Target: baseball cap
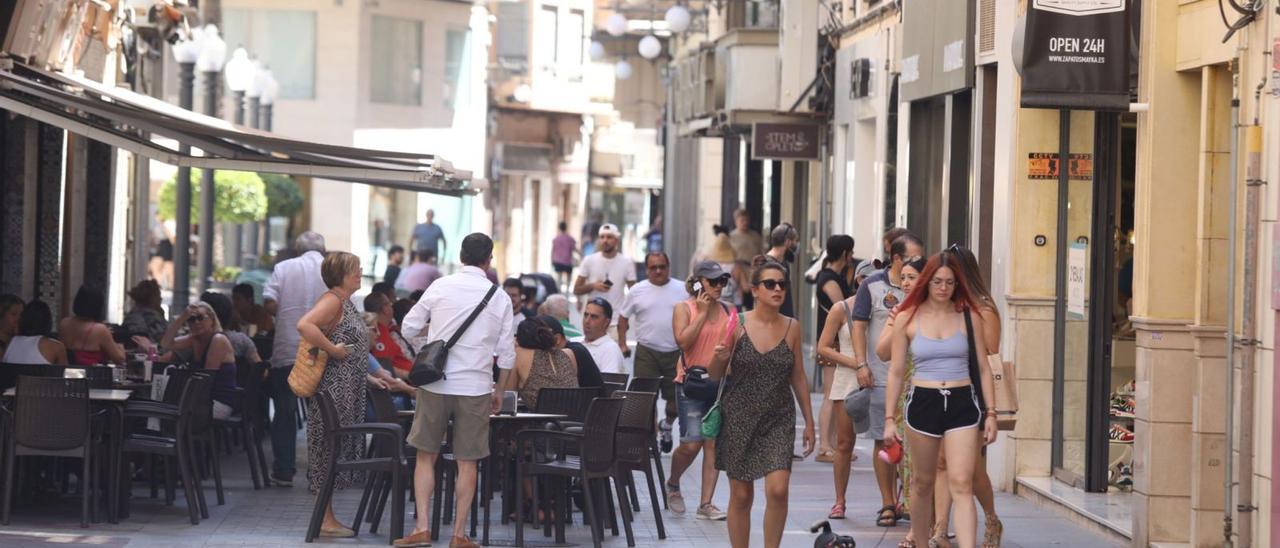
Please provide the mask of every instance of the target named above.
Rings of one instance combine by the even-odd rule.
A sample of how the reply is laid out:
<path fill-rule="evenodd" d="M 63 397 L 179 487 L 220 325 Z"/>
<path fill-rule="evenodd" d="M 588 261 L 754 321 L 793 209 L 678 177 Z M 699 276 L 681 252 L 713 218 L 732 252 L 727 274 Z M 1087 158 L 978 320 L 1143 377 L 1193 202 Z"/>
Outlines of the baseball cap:
<path fill-rule="evenodd" d="M 859 263 L 855 271 L 855 276 L 867 277 L 874 273 L 878 267 L 874 259 L 868 259 Z"/>
<path fill-rule="evenodd" d="M 598 231 L 598 235 L 609 235 L 620 236 L 621 234 L 617 226 L 611 223 L 606 223 L 601 225 L 600 229 Z"/>
<path fill-rule="evenodd" d="M 705 260 L 698 263 L 693 270 L 693 274 L 699 278 L 714 279 L 731 277 L 729 273 L 725 272 L 719 263 L 709 260 Z"/>

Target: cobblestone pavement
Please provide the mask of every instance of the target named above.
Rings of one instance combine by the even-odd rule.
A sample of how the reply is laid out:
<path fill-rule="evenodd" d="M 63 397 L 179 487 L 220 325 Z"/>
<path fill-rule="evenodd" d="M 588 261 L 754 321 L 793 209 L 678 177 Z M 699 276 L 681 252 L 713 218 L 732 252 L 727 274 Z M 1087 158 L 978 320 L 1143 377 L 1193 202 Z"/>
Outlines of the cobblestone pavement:
<path fill-rule="evenodd" d="M 88 529 L 78 528 L 79 498 L 71 496 L 35 507 L 15 506 L 10 526 L 0 526 L 0 547 L 39 546 L 78 544 L 108 547 L 268 547 L 305 546 L 303 538 L 313 501 L 302 482 L 293 487 L 253 490 L 243 452 L 223 460 L 227 499 L 224 506 L 216 506 L 211 481 L 205 482 L 211 517 L 195 527 L 189 524 L 181 492 L 175 505 L 166 507 L 161 500 L 149 499 L 144 485 L 134 485 L 133 516 L 117 525 L 94 524 Z M 1061 546 L 1084 547 L 1123 546 L 1113 538 L 1103 537 L 1059 515 L 1008 493 L 997 493 L 997 506 L 1006 529 L 1004 546 Z M 693 513 L 699 490 L 697 461 L 681 483 L 690 506 L 688 515 L 662 514 L 668 539 L 659 540 L 646 493 L 641 491 L 642 510 L 634 523 L 638 546 L 696 546 L 700 548 L 729 547 L 724 523 L 694 520 Z M 860 440 L 849 495 L 849 519 L 833 522 L 836 530 L 854 536 L 860 547 L 893 547 L 902 539 L 909 525 L 905 522 L 894 528 L 877 528 L 874 517 L 880 499 L 872 478 L 870 444 Z M 825 516 L 832 502 L 831 466 L 810 460 L 795 463 L 791 484 L 789 513 L 783 547 L 812 547 L 813 536 L 806 531 L 813 522 Z M 312 544 L 318 546 L 387 545 L 385 518 L 377 536 L 364 531 L 356 538 Z M 335 494 L 335 509 L 341 521 L 350 523 L 361 494 L 356 489 Z M 762 483 L 757 483 L 756 503 L 752 513 L 752 546 L 760 546 L 763 511 Z M 579 524 L 568 530 L 568 542 L 590 547 L 590 531 Z M 514 533 L 510 525 L 500 525 L 495 514 L 492 538 L 510 540 Z M 727 481 L 722 478 L 714 502 L 726 509 L 728 497 Z M 625 537 L 606 537 L 606 546 L 626 546 Z M 530 528 L 525 539 L 540 542 L 549 541 Z M 297 453 L 303 459 L 307 450 L 302 442 Z M 411 508 L 405 522 L 412 526 Z"/>

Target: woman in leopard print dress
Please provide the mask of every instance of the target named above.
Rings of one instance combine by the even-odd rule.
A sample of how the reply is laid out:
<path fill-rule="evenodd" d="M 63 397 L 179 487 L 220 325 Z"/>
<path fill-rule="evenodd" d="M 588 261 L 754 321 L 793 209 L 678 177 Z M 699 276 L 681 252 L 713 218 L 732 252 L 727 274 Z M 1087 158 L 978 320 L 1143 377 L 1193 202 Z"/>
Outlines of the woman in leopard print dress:
<path fill-rule="evenodd" d="M 326 257 L 321 267 L 321 275 L 329 290 L 298 323 L 299 334 L 306 340 L 329 355 L 317 392 L 326 391 L 331 395 L 337 409 L 340 424 L 344 426 L 362 422 L 365 416 L 366 398 L 365 383 L 370 343 L 368 327 L 351 301 L 351 296 L 361 285 L 362 270 L 359 259 L 350 253 L 336 252 Z M 325 432 L 317 399 L 307 399 L 308 485 L 311 493 L 318 493 L 326 478 L 333 472 L 329 470 L 331 455 L 324 442 Z M 330 503 L 326 509 L 320 533 L 321 537 L 351 537 L 355 533 L 336 520 Z M 357 460 L 364 452 L 364 438 L 359 436 L 343 436 L 340 440 L 338 460 Z M 356 471 L 338 473 L 334 480 L 336 488 L 346 488 L 360 480 Z M 327 337 L 324 329 L 330 328 Z"/>

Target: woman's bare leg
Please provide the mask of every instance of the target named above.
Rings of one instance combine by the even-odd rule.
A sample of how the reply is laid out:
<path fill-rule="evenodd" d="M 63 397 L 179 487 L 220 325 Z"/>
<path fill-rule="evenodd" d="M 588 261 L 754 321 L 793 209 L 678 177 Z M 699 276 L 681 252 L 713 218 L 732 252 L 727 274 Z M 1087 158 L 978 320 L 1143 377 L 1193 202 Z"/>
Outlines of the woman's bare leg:
<path fill-rule="evenodd" d="M 700 501 L 700 505 L 711 504 L 719 477 L 719 472 L 716 468 L 715 463 L 715 440 L 704 440 L 702 471 L 701 497 Z"/>
<path fill-rule="evenodd" d="M 754 496 L 753 482 L 742 481 L 729 479 L 730 497 L 727 514 L 727 525 L 730 542 L 734 548 L 748 548 L 750 539 L 750 517 Z"/>
<path fill-rule="evenodd" d="M 833 403 L 830 399 L 831 387 L 834 375 L 834 367 L 822 367 L 823 401 L 820 407 L 818 419 L 819 455 L 832 452 L 835 433 L 835 427 L 833 413 Z"/>
<path fill-rule="evenodd" d="M 789 484 L 791 472 L 787 470 L 776 470 L 766 475 L 765 480 L 766 504 L 764 519 L 764 547 L 769 548 L 779 548 L 788 512 Z"/>
<path fill-rule="evenodd" d="M 846 504 L 846 494 L 851 473 L 851 463 L 855 438 L 854 427 L 844 408 L 843 402 L 834 402 L 832 413 L 835 419 L 836 441 L 833 459 L 833 469 L 836 504 Z"/>
<path fill-rule="evenodd" d="M 939 449 L 937 469 L 937 476 L 935 482 L 934 512 L 935 518 L 934 530 L 944 536 L 948 534 L 950 523 L 952 504 L 952 499 L 947 472 L 947 453 L 944 445 Z"/>
<path fill-rule="evenodd" d="M 954 520 L 957 538 L 961 548 L 972 548 L 976 546 L 977 536 L 976 506 L 973 495 L 973 479 L 978 453 L 977 439 L 980 432 L 976 427 L 948 432 L 943 439 L 947 454 L 947 477 L 953 504 Z"/>
<path fill-rule="evenodd" d="M 912 480 L 911 503 L 912 512 L 911 529 L 912 538 L 917 540 L 918 545 L 924 545 L 931 536 L 931 529 L 934 522 L 934 503 L 933 496 L 937 466 L 937 459 L 941 440 L 929 437 L 908 429 L 906 436 L 908 448 L 912 456 L 912 467 L 911 476 Z"/>

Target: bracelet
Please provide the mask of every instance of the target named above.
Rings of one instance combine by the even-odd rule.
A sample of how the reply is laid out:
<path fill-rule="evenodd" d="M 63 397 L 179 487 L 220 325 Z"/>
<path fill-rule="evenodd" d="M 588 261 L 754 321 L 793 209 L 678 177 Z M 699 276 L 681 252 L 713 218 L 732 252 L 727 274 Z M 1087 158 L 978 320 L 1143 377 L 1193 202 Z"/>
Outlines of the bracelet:
<path fill-rule="evenodd" d="M 896 423 L 896 416 L 892 415 L 886 415 L 885 418 L 886 421 L 895 421 Z"/>
<path fill-rule="evenodd" d="M 868 363 L 867 362 L 863 362 L 854 366 L 854 372 L 859 371 L 864 368 L 868 367 Z"/>

